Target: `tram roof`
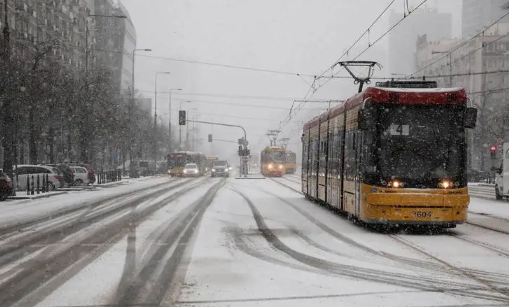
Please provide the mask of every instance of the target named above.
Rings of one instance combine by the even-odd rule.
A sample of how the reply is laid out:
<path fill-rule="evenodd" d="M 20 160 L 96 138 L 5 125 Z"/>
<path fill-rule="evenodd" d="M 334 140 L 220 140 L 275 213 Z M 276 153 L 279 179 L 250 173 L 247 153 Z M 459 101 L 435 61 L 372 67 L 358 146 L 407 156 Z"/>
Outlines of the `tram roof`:
<path fill-rule="evenodd" d="M 397 88 L 375 87 L 368 87 L 362 92 L 358 93 L 351 97 L 343 103 L 333 108 L 329 111 L 317 116 L 303 126 L 304 131 L 315 126 L 329 118 L 334 117 L 342 113 L 346 110 L 353 108 L 361 104 L 367 99 L 371 98 L 371 103 L 378 104 L 421 105 L 425 105 L 454 104 L 459 105 L 467 103 L 467 96 L 464 88 Z"/>

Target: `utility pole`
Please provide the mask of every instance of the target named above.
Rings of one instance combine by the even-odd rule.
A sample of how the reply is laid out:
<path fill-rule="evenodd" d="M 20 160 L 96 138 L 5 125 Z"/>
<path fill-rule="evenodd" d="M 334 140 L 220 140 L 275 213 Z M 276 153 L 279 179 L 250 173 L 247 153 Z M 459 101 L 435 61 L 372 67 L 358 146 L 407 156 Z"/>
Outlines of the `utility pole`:
<path fill-rule="evenodd" d="M 182 91 L 181 87 L 177 89 L 170 89 L 169 94 L 169 144 L 168 148 L 170 153 L 172 153 L 172 113 L 172 101 L 171 99 L 172 91 Z"/>
<path fill-rule="evenodd" d="M 3 134 L 2 144 L 4 148 L 4 171 L 13 179 L 13 168 L 15 161 L 15 154 L 16 148 L 15 144 L 16 140 L 15 131 L 14 127 L 15 123 L 13 112 L 13 104 L 10 95 L 10 82 L 11 80 L 10 63 L 11 48 L 10 43 L 10 30 L 8 20 L 8 0 L 4 0 L 4 26 L 3 30 L 4 48 L 4 82 L 5 86 L 3 103 L 2 108 L 3 118 L 2 125 L 3 123 L 2 136 Z"/>

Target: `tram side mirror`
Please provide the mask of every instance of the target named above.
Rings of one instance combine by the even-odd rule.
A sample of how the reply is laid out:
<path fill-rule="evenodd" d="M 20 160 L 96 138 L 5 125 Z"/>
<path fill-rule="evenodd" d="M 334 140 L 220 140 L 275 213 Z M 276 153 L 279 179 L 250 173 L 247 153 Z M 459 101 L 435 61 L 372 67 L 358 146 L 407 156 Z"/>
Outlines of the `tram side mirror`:
<path fill-rule="evenodd" d="M 360 109 L 358 113 L 358 124 L 359 130 L 368 130 L 370 127 L 370 122 L 371 124 L 370 117 L 370 112 L 366 109 Z"/>
<path fill-rule="evenodd" d="M 472 129 L 476 127 L 477 113 L 477 109 L 475 108 L 468 108 L 466 109 L 465 124 L 465 128 L 469 128 Z"/>

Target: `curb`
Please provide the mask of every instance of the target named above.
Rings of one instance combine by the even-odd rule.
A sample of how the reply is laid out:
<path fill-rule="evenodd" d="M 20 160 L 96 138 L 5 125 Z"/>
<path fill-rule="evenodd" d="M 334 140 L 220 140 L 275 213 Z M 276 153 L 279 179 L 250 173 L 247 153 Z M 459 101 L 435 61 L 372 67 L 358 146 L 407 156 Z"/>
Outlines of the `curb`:
<path fill-rule="evenodd" d="M 31 199 L 29 200 L 44 198 L 48 198 L 54 196 L 66 194 L 69 193 L 66 191 L 57 191 L 59 192 L 50 193 L 38 194 L 30 195 L 16 196 L 12 196 L 8 197 L 8 199 L 15 200 L 24 200 Z"/>

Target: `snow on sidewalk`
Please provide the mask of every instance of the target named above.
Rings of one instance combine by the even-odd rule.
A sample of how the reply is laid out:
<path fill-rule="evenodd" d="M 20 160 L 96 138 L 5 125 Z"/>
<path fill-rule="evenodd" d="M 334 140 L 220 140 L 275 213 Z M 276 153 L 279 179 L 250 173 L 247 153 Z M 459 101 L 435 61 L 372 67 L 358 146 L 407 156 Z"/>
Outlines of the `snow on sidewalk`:
<path fill-rule="evenodd" d="M 0 227 L 2 228 L 31 220 L 43 216 L 54 214 L 68 209 L 87 205 L 109 197 L 118 196 L 131 192 L 148 188 L 155 185 L 171 181 L 170 177 L 155 177 L 150 179 L 138 180 L 131 180 L 115 187 L 102 188 L 98 185 L 97 189 L 71 192 L 64 194 L 48 198 L 21 200 L 22 201 L 14 200 L 0 203 Z"/>

